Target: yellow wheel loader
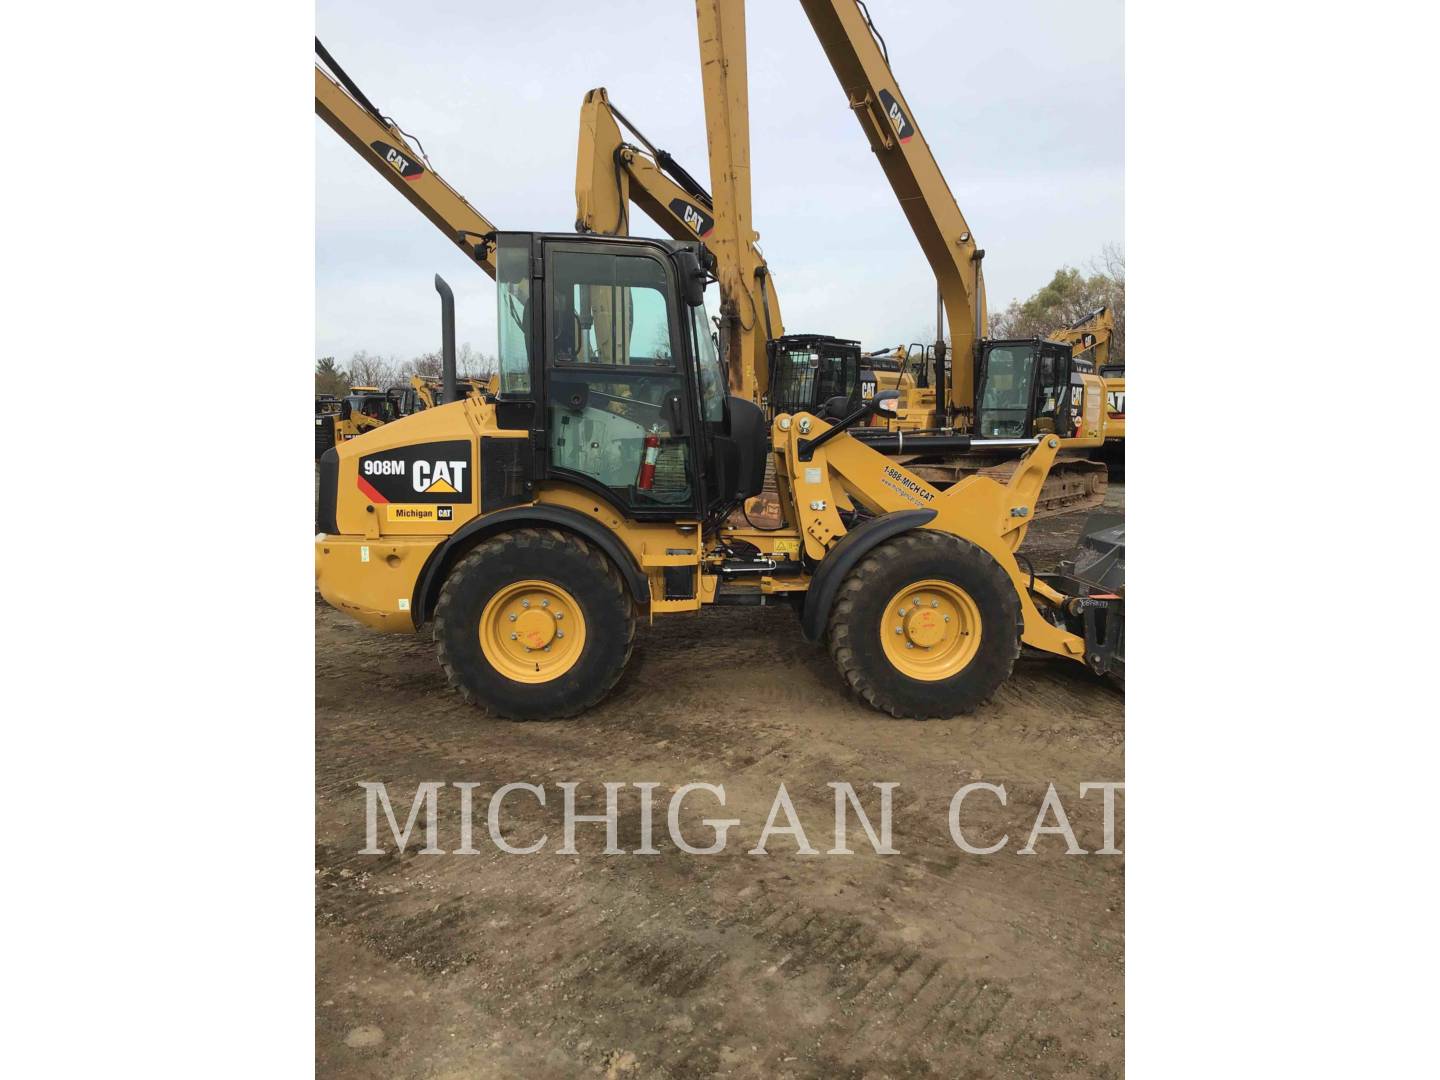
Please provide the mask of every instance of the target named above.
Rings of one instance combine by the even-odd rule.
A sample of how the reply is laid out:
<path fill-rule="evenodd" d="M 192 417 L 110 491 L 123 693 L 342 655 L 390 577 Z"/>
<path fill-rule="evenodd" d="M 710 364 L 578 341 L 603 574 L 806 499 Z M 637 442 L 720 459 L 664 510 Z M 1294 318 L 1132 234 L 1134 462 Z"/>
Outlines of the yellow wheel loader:
<path fill-rule="evenodd" d="M 833 420 L 806 412 L 778 414 L 769 425 L 755 402 L 729 393 L 702 301 L 714 259 L 700 242 L 503 231 L 477 238 L 496 274 L 499 335 L 497 393 L 488 401 L 472 396 L 404 417 L 322 455 L 315 555 L 319 590 L 329 603 L 376 630 L 410 633 L 429 627 L 447 680 L 465 699 L 496 715 L 521 719 L 570 717 L 598 703 L 622 676 L 639 620 L 713 605 L 791 604 L 806 639 L 827 643 L 841 678 L 871 706 L 899 717 L 941 717 L 972 711 L 1007 678 L 1023 645 L 1116 675 L 1123 669 L 1123 543 L 1081 554 L 1058 575 L 1036 574 L 1017 558 L 1045 478 L 1077 423 L 1062 392 L 1047 415 L 1027 396 L 1010 419 L 1015 438 L 970 440 L 977 449 L 1021 448 L 1025 454 L 1006 483 L 972 475 L 942 491 L 850 434 L 877 412 L 895 407 L 893 390 Z M 761 490 L 767 459 L 773 462 L 784 525 L 768 530 L 728 525 L 733 509 Z"/>

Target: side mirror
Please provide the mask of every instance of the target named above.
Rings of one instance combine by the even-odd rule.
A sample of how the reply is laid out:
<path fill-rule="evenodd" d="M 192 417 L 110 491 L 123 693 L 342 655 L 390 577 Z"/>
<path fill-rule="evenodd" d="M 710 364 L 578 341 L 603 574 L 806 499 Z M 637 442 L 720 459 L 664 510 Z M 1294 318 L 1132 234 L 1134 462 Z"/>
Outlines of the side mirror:
<path fill-rule="evenodd" d="M 707 276 L 698 256 L 693 250 L 686 248 L 676 252 L 674 258 L 679 271 L 681 297 L 689 307 L 699 307 L 703 305 Z"/>
<path fill-rule="evenodd" d="M 898 412 L 899 391 L 895 390 L 887 390 L 878 393 L 871 401 L 872 411 L 887 413 L 893 415 Z"/>

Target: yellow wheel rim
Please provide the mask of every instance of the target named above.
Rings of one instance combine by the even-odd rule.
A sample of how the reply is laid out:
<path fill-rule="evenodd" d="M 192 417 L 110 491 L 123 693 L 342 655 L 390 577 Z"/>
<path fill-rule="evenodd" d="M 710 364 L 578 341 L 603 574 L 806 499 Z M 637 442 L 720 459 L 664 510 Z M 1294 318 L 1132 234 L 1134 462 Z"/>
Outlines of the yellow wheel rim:
<path fill-rule="evenodd" d="M 880 628 L 881 644 L 890 663 L 907 677 L 924 681 L 936 681 L 950 678 L 962 670 L 974 659 L 980 644 L 982 629 L 978 606 L 966 591 L 952 582 L 936 579 L 928 579 L 907 586 L 895 594 L 886 605 Z"/>
<path fill-rule="evenodd" d="M 484 608 L 479 623 L 479 637 L 483 653 L 492 666 L 507 678 L 524 683 L 544 683 L 559 677 L 572 668 L 582 654 L 586 637 L 585 621 L 579 606 L 566 590 L 550 582 L 528 579 L 508 585 L 495 594 Z"/>

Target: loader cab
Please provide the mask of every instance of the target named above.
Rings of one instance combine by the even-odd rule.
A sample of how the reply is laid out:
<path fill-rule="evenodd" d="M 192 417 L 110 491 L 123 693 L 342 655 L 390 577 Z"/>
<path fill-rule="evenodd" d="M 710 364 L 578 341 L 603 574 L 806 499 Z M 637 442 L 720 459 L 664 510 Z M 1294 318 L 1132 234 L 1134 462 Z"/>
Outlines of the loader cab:
<path fill-rule="evenodd" d="M 697 520 L 759 491 L 763 478 L 767 430 L 758 406 L 729 396 L 704 307 L 708 255 L 703 244 L 602 236 L 502 232 L 495 234 L 499 337 L 496 413 L 499 426 L 529 431 L 529 460 L 521 464 L 531 481 L 566 481 L 600 496 L 630 519 L 642 520 Z"/>
<path fill-rule="evenodd" d="M 1070 438 L 1074 430 L 1071 346 L 1033 337 L 1029 339 L 985 341 L 981 343 L 976 383 L 976 433 L 982 438 L 1025 438 L 1051 433 Z"/>
<path fill-rule="evenodd" d="M 397 387 L 388 388 L 385 395 L 390 404 L 391 410 L 397 418 L 414 414 L 417 410 L 417 393 L 412 387 Z"/>

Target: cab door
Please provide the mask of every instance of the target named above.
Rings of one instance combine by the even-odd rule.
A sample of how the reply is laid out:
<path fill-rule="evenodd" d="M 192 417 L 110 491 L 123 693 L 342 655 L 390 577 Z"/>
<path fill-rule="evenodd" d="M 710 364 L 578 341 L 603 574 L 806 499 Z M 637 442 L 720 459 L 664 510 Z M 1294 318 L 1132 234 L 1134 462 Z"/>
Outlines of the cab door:
<path fill-rule="evenodd" d="M 544 402 L 548 475 L 597 490 L 635 519 L 694 518 L 700 509 L 697 457 L 701 444 L 690 381 L 682 318 L 672 261 L 639 245 L 549 241 L 544 244 L 545 301 L 543 318 Z"/>

